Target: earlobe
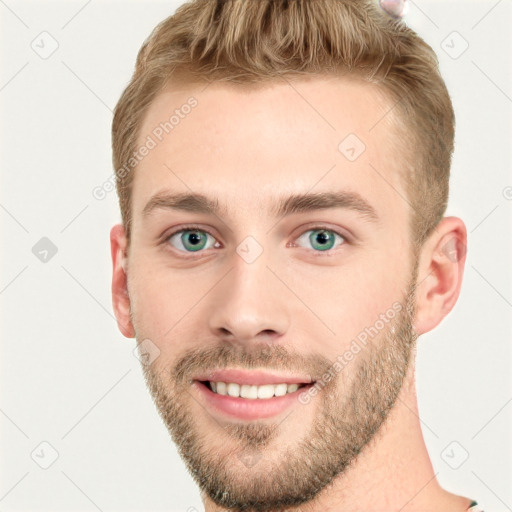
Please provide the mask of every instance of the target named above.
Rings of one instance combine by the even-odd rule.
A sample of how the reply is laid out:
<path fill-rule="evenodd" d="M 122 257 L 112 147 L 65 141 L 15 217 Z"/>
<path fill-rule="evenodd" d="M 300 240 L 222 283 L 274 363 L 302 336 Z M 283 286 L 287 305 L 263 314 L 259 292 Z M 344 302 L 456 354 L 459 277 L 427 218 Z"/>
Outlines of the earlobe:
<path fill-rule="evenodd" d="M 123 335 L 128 338 L 135 338 L 135 331 L 131 320 L 130 301 L 127 283 L 127 257 L 126 253 L 127 241 L 124 228 L 122 224 L 117 224 L 111 229 L 110 236 L 112 262 L 113 266 L 112 285 L 112 300 L 114 312 L 117 321 L 118 327 Z"/>
<path fill-rule="evenodd" d="M 466 255 L 467 234 L 465 225 L 462 220 L 456 217 L 446 217 L 441 220 L 436 229 L 424 246 L 420 256 L 418 279 L 418 285 L 416 289 L 416 312 L 414 324 L 417 333 L 422 334 L 435 328 L 441 321 L 453 308 L 458 298 L 461 288 Z"/>

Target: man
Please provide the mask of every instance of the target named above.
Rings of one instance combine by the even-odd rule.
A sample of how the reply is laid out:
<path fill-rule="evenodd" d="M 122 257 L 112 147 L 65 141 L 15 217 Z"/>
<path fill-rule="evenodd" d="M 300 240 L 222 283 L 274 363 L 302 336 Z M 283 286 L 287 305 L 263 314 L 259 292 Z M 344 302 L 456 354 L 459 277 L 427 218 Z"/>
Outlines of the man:
<path fill-rule="evenodd" d="M 461 218 L 445 217 L 454 129 L 453 109 L 432 49 L 410 29 L 369 0 L 202 0 L 186 3 L 154 30 L 139 52 L 135 73 L 116 107 L 113 125 L 113 157 L 123 223 L 111 228 L 113 306 L 121 333 L 138 341 L 144 375 L 156 406 L 203 496 L 205 511 L 417 511 L 462 512 L 476 505 L 471 499 L 448 492 L 437 483 L 421 432 L 414 379 L 417 336 L 434 329 L 452 309 L 459 295 L 465 262 L 466 228 Z"/>

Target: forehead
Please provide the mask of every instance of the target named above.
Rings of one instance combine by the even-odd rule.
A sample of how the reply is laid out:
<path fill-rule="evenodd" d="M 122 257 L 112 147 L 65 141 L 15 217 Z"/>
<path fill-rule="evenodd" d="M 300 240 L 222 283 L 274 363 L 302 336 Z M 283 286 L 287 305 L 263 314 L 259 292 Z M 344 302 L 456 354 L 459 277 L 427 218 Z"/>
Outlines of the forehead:
<path fill-rule="evenodd" d="M 243 86 L 216 82 L 209 85 L 170 85 L 156 97 L 145 115 L 138 136 L 137 148 L 152 146 L 139 161 L 135 172 L 132 193 L 133 221 L 140 217 L 149 199 L 162 190 L 201 193 L 218 199 L 221 206 L 236 215 L 262 213 L 262 207 L 275 203 L 275 198 L 296 193 L 347 190 L 358 192 L 385 216 L 403 215 L 406 207 L 405 194 L 399 175 L 402 158 L 397 152 L 396 121 L 392 103 L 377 86 L 352 78 L 316 78 L 277 81 L 258 87 Z"/>

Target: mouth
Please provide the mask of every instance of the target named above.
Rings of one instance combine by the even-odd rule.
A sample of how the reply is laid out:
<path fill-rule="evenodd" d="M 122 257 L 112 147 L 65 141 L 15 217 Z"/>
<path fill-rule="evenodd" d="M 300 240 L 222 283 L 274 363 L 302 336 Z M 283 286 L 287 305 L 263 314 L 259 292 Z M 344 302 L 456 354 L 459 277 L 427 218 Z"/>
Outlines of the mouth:
<path fill-rule="evenodd" d="M 240 419 L 252 420 L 271 417 L 281 413 L 290 407 L 300 405 L 299 395 L 313 386 L 315 382 L 307 378 L 278 376 L 269 374 L 240 372 L 238 369 L 220 372 L 210 372 L 211 378 L 200 377 L 193 380 L 192 384 L 203 402 L 214 414 Z M 220 380 L 219 376 L 222 372 L 225 380 Z"/>
<path fill-rule="evenodd" d="M 252 400 L 260 400 L 269 399 L 275 397 L 279 397 L 294 393 L 300 389 L 307 387 L 314 383 L 286 383 L 272 384 L 256 385 L 232 383 L 228 383 L 221 381 L 216 382 L 212 381 L 196 381 L 204 386 L 208 387 L 212 392 L 219 395 Z"/>

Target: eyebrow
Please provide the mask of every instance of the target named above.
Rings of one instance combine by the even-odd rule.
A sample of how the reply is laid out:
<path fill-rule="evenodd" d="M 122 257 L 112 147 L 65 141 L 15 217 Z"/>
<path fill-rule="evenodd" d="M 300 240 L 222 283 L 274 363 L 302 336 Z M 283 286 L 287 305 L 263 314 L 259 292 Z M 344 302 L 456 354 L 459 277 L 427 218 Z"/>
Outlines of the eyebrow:
<path fill-rule="evenodd" d="M 270 213 L 276 217 L 284 217 L 292 214 L 334 208 L 340 208 L 354 211 L 358 213 L 364 218 L 372 222 L 378 222 L 379 218 L 375 209 L 361 196 L 357 192 L 343 191 L 337 192 L 327 192 L 296 194 L 280 199 L 271 206 Z M 148 202 L 142 212 L 144 218 L 159 209 L 181 211 L 214 215 L 226 216 L 228 209 L 220 206 L 217 199 L 210 198 L 202 194 L 192 193 L 171 193 L 164 191 L 154 195 Z"/>

